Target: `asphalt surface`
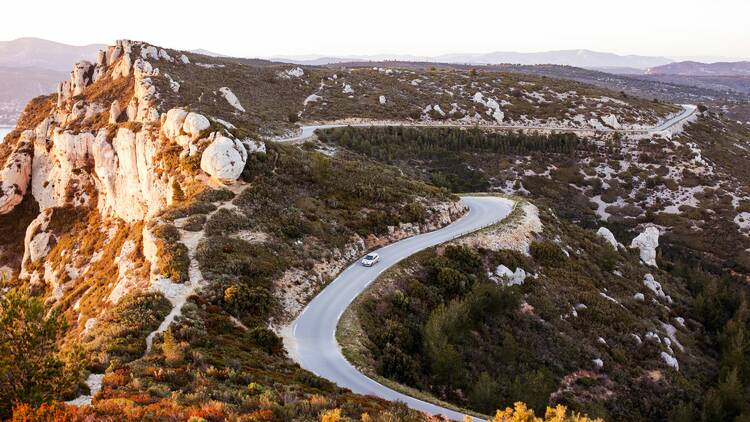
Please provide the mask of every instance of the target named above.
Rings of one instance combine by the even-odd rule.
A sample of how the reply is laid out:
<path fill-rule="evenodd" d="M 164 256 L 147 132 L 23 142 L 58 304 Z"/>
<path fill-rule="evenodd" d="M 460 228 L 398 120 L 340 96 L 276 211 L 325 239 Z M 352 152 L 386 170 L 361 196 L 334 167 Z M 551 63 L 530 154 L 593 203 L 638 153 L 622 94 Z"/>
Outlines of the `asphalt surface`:
<path fill-rule="evenodd" d="M 376 250 L 381 258 L 379 263 L 371 267 L 364 267 L 358 261 L 346 269 L 331 283 L 311 301 L 295 321 L 283 330 L 282 337 L 290 356 L 304 368 L 314 373 L 356 393 L 377 396 L 387 400 L 405 402 L 409 407 L 434 415 L 441 414 L 453 420 L 463 421 L 463 414 L 400 393 L 378 383 L 356 370 L 343 356 L 335 337 L 338 321 L 349 304 L 373 281 L 385 270 L 412 254 L 495 223 L 505 218 L 512 211 L 513 201 L 488 196 L 484 197 L 462 197 L 462 201 L 470 209 L 463 217 L 442 229 L 408 238 Z"/>
<path fill-rule="evenodd" d="M 502 125 L 482 125 L 478 128 L 485 129 L 516 130 L 549 130 L 557 132 L 580 133 L 589 133 L 593 132 L 602 133 L 618 133 L 634 135 L 654 135 L 669 129 L 687 119 L 697 112 L 697 106 L 687 104 L 681 106 L 683 110 L 679 113 L 653 127 L 640 129 L 613 129 L 607 128 L 601 129 L 546 126 Z M 356 127 L 387 126 L 426 127 L 474 127 L 465 125 L 434 125 L 421 123 L 403 122 L 374 122 L 372 123 L 338 124 L 328 124 L 322 125 L 302 126 L 300 133 L 290 137 L 275 138 L 274 141 L 279 142 L 295 142 L 305 140 L 313 136 L 315 130 L 349 126 Z"/>

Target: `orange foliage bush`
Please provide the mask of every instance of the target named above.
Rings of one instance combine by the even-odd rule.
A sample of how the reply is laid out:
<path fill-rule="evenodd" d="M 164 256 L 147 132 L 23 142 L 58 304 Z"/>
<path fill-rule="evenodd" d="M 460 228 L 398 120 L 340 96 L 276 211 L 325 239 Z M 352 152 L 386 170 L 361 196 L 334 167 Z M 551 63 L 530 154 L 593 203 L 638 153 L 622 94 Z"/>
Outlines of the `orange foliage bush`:
<path fill-rule="evenodd" d="M 43 404 L 37 408 L 33 408 L 27 404 L 16 404 L 13 409 L 12 417 L 9 421 L 16 422 L 52 422 L 83 421 L 82 415 L 79 415 L 77 407 L 63 404 L 64 403 L 54 402 L 50 404 Z"/>

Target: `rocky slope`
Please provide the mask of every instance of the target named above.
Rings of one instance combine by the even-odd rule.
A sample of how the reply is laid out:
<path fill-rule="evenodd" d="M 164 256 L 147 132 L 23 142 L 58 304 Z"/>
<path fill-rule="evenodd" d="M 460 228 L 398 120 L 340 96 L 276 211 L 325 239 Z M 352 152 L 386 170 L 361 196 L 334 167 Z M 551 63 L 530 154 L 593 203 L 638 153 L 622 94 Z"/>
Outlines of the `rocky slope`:
<path fill-rule="evenodd" d="M 750 277 L 750 235 L 747 222 L 750 194 L 747 177 L 749 134 L 744 126 L 706 110 L 678 136 L 635 141 L 590 137 L 508 134 L 445 128 L 338 128 L 317 133 L 323 148 L 337 148 L 340 155 L 363 155 L 401 168 L 404 172 L 456 191 L 493 191 L 525 197 L 538 207 L 542 230 L 532 231 L 527 217 L 514 220 L 524 231 L 486 230 L 456 242 L 469 250 L 459 254 L 438 247 L 387 276 L 349 313 L 355 363 L 376 374 L 431 393 L 439 399 L 483 411 L 520 399 L 539 409 L 556 402 L 610 420 L 729 420 L 747 410 L 745 367 L 748 361 L 746 346 L 748 281 Z"/>
<path fill-rule="evenodd" d="M 0 267 L 12 277 L 8 286 L 26 289 L 44 299 L 47 307 L 61 311 L 69 325 L 62 349 L 84 348 L 88 357 L 80 385 L 69 389 L 64 398 L 78 405 L 94 403 L 86 412 L 97 416 L 142 415 L 146 404 L 172 409 L 176 403 L 160 400 L 152 380 L 167 388 L 183 388 L 150 378 L 152 365 L 190 366 L 193 388 L 199 388 L 198 378 L 207 376 L 230 395 L 220 400 L 224 416 L 274 411 L 261 404 L 240 407 L 247 388 L 222 381 L 202 356 L 229 361 L 245 378 L 268 384 L 268 394 L 277 394 L 282 385 L 300 389 L 296 401 L 318 400 L 313 391 L 327 390 L 327 398 L 312 413 L 360 399 L 332 387 L 288 362 L 269 327 L 281 324 L 300 310 L 305 301 L 338 270 L 370 247 L 449 223 L 464 212 L 456 199 L 443 190 L 415 182 L 382 165 L 330 157 L 316 150 L 270 144 L 258 136 L 290 128 L 285 102 L 301 106 L 308 90 L 294 70 L 234 62 L 212 63 L 215 59 L 124 40 L 99 52 L 94 62 L 78 62 L 54 94 L 33 99 L 0 148 L 0 160 L 4 163 L 0 177 Z M 208 396 L 198 395 L 176 413 L 184 415 L 208 403 Z M 283 369 L 263 376 L 247 354 Z M 387 406 L 376 400 L 366 400 L 360 411 L 388 412 Z M 114 402 L 139 396 L 139 411 L 127 410 Z M 227 84 L 226 71 L 234 71 L 236 85 L 211 87 L 217 80 Z M 189 333 L 183 329 L 220 323 L 223 327 Z M 166 358 L 165 351 L 175 343 L 181 359 Z M 298 374 L 276 386 L 278 378 L 290 373 Z M 285 411 L 300 415 L 307 411 L 291 407 Z M 220 338 L 229 335 L 238 340 L 228 344 Z M 123 373 L 135 374 L 125 383 Z"/>

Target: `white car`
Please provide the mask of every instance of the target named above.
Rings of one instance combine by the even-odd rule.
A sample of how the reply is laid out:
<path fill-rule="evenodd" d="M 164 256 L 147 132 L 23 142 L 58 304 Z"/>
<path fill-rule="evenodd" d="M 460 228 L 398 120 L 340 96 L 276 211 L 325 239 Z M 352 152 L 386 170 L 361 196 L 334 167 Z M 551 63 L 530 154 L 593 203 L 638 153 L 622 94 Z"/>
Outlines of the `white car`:
<path fill-rule="evenodd" d="M 364 266 L 370 267 L 379 262 L 380 258 L 380 256 L 376 253 L 371 253 L 367 255 L 361 260 L 361 264 Z"/>

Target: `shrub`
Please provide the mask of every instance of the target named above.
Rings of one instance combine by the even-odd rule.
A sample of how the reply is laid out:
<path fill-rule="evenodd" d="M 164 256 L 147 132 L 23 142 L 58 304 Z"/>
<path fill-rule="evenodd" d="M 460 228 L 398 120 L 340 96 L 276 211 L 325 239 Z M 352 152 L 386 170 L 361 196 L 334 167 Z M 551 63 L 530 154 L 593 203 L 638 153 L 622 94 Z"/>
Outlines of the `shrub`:
<path fill-rule="evenodd" d="M 566 257 L 558 245 L 549 241 L 533 241 L 530 246 L 530 253 L 534 259 L 542 265 L 555 266 L 559 266 L 565 261 Z"/>
<path fill-rule="evenodd" d="M 269 354 L 276 355 L 283 353 L 284 349 L 283 343 L 280 337 L 279 337 L 272 331 L 264 327 L 258 327 L 251 330 L 248 334 L 249 338 L 259 347 Z"/>
<path fill-rule="evenodd" d="M 169 329 L 164 332 L 162 346 L 162 352 L 165 358 L 167 365 L 173 366 L 182 362 L 184 358 L 184 350 L 187 344 L 178 342 L 174 337 L 171 329 Z"/>
<path fill-rule="evenodd" d="M 202 230 L 207 220 L 206 216 L 201 214 L 196 214 L 198 215 L 193 215 L 188 217 L 182 227 L 184 230 L 193 232 Z"/>
<path fill-rule="evenodd" d="M 188 281 L 189 277 L 189 265 L 190 265 L 187 247 L 182 243 L 178 242 L 172 243 L 157 241 L 157 266 L 160 273 L 165 276 L 170 278 L 173 282 L 180 283 Z"/>
<path fill-rule="evenodd" d="M 175 178 L 172 183 L 172 197 L 173 201 L 180 202 L 184 201 L 186 198 L 185 194 L 181 187 L 180 183 Z"/>
<path fill-rule="evenodd" d="M 41 299 L 31 297 L 20 289 L 13 289 L 0 296 L 0 417 L 9 418 L 14 403 L 25 403 L 35 406 L 60 398 L 65 392 L 74 392 L 81 377 L 83 361 L 71 359 L 66 362 L 56 345 L 65 332 L 66 324 L 56 307 L 48 315 Z"/>
<path fill-rule="evenodd" d="M 86 337 L 84 346 L 92 361 L 92 369 L 99 372 L 103 372 L 113 360 L 128 362 L 142 356 L 146 348 L 145 339 L 148 334 L 157 329 L 163 319 L 171 309 L 171 303 L 159 292 L 140 292 L 122 297 L 119 302 L 107 311 Z"/>
<path fill-rule="evenodd" d="M 210 236 L 215 235 L 226 235 L 234 233 L 240 230 L 251 228 L 251 223 L 248 217 L 236 211 L 223 208 L 213 213 L 206 223 L 205 228 L 206 234 Z"/>

